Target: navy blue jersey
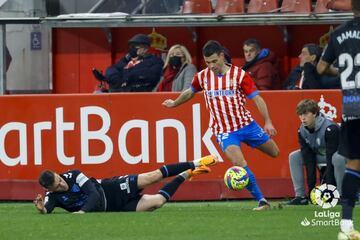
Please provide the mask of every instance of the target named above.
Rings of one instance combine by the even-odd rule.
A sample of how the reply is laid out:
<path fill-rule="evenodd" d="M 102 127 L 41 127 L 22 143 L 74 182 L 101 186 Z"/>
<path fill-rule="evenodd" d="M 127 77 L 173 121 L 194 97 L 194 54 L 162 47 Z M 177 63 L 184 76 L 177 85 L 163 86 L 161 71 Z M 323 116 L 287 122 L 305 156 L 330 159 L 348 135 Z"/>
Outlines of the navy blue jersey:
<path fill-rule="evenodd" d="M 322 57 L 322 60 L 330 64 L 337 60 L 339 66 L 340 76 L 343 94 L 343 113 L 344 119 L 360 119 L 360 17 L 355 17 L 354 19 L 349 21 L 335 29 L 335 31 L 331 33 L 328 45 Z"/>
<path fill-rule="evenodd" d="M 64 209 L 70 212 L 75 212 L 81 210 L 86 212 L 97 211 L 104 211 L 104 195 L 100 184 L 94 179 L 90 179 L 86 176 L 79 170 L 72 170 L 58 175 L 63 178 L 69 187 L 68 191 L 62 192 L 47 192 L 45 198 L 45 207 L 48 213 L 51 213 L 55 207 L 59 207 Z"/>

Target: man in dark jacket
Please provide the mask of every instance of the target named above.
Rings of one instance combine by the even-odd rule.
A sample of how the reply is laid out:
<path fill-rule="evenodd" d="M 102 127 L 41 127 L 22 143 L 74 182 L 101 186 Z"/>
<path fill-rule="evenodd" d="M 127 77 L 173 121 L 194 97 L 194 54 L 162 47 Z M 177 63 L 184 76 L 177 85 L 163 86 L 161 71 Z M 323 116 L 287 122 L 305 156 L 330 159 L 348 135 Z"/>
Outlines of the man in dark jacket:
<path fill-rule="evenodd" d="M 280 80 L 278 71 L 279 67 L 279 63 L 277 58 L 274 53 L 269 50 L 265 48 L 261 49 L 260 43 L 255 39 L 249 39 L 244 42 L 243 47 L 244 54 L 246 63 L 242 68 L 250 74 L 259 90 L 265 90 L 280 89 Z"/>
<path fill-rule="evenodd" d="M 149 53 L 150 43 L 150 38 L 144 34 L 137 34 L 128 41 L 130 48 L 129 52 L 115 64 L 106 69 L 105 78 L 109 85 L 109 92 L 148 92 L 152 91 L 159 81 L 162 73 L 163 61 L 158 57 Z"/>
<path fill-rule="evenodd" d="M 316 65 L 319 60 L 322 53 L 322 49 L 318 45 L 313 43 L 309 43 L 304 45 L 298 57 L 300 62 L 291 72 L 287 80 L 284 85 L 284 88 L 289 90 L 300 89 L 331 89 L 340 87 L 338 83 L 339 82 L 338 77 L 334 76 L 324 75 L 322 76 L 317 73 L 316 69 Z"/>

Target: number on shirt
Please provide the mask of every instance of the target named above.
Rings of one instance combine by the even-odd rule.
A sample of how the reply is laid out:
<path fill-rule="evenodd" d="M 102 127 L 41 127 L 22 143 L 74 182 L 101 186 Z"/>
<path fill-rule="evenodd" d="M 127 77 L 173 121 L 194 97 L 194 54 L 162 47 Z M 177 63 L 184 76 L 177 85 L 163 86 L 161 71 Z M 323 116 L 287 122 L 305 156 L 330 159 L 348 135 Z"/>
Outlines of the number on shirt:
<path fill-rule="evenodd" d="M 72 177 L 72 173 L 67 173 L 63 174 L 66 178 L 71 178 Z"/>
<path fill-rule="evenodd" d="M 354 65 L 355 66 L 360 66 L 360 53 L 357 54 L 354 59 L 353 59 L 351 55 L 347 53 L 344 53 L 339 56 L 339 67 L 346 67 L 344 71 L 342 72 L 341 72 L 340 76 L 342 87 L 344 90 L 349 89 L 359 88 L 360 86 L 360 71 L 356 73 L 355 78 L 356 79 L 348 79 L 353 72 Z"/>

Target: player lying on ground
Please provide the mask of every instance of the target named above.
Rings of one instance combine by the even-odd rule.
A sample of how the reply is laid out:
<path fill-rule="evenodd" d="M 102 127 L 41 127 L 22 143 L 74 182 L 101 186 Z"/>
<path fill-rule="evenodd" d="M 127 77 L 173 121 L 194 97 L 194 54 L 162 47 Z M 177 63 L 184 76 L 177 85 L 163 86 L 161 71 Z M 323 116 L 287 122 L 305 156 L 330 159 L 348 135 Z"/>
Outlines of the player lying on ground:
<path fill-rule="evenodd" d="M 214 165 L 219 162 L 217 156 L 211 155 L 189 162 L 165 165 L 154 171 L 140 174 L 110 177 L 98 181 L 93 178 L 89 178 L 78 170 L 73 170 L 60 174 L 47 170 L 43 171 L 39 178 L 39 184 L 47 190 L 44 200 L 40 193 L 34 201 L 35 207 L 42 213 L 51 213 L 55 207 L 59 207 L 74 213 L 82 213 L 100 211 L 111 211 L 115 212 L 122 211 L 147 211 L 154 210 L 163 206 L 173 195 L 181 184 L 187 179 L 196 175 L 210 172 L 209 166 Z M 142 195 L 141 191 L 146 187 L 161 181 L 163 178 L 176 176 L 172 181 L 162 187 L 157 194 L 150 195 L 146 194 Z"/>

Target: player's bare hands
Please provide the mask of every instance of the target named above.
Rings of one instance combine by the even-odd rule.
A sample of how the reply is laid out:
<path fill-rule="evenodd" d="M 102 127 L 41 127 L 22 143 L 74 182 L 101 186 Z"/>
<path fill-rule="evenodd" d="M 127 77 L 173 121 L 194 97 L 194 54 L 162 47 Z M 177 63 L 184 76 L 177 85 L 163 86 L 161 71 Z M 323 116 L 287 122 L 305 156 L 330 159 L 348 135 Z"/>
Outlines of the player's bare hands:
<path fill-rule="evenodd" d="M 169 99 L 165 100 L 162 104 L 164 106 L 165 106 L 169 108 L 170 108 L 177 106 L 175 105 L 175 101 L 171 99 Z"/>
<path fill-rule="evenodd" d="M 312 55 L 307 55 L 309 56 L 304 56 L 303 61 L 303 63 L 311 63 L 315 60 L 312 58 Z"/>
<path fill-rule="evenodd" d="M 38 194 L 34 201 L 33 201 L 35 205 L 35 206 L 41 213 L 45 213 L 46 211 L 44 204 L 44 200 L 41 194 Z"/>
<path fill-rule="evenodd" d="M 274 127 L 270 121 L 269 123 L 265 123 L 264 129 L 266 133 L 270 135 L 271 137 L 276 135 L 277 133 L 276 129 Z"/>

